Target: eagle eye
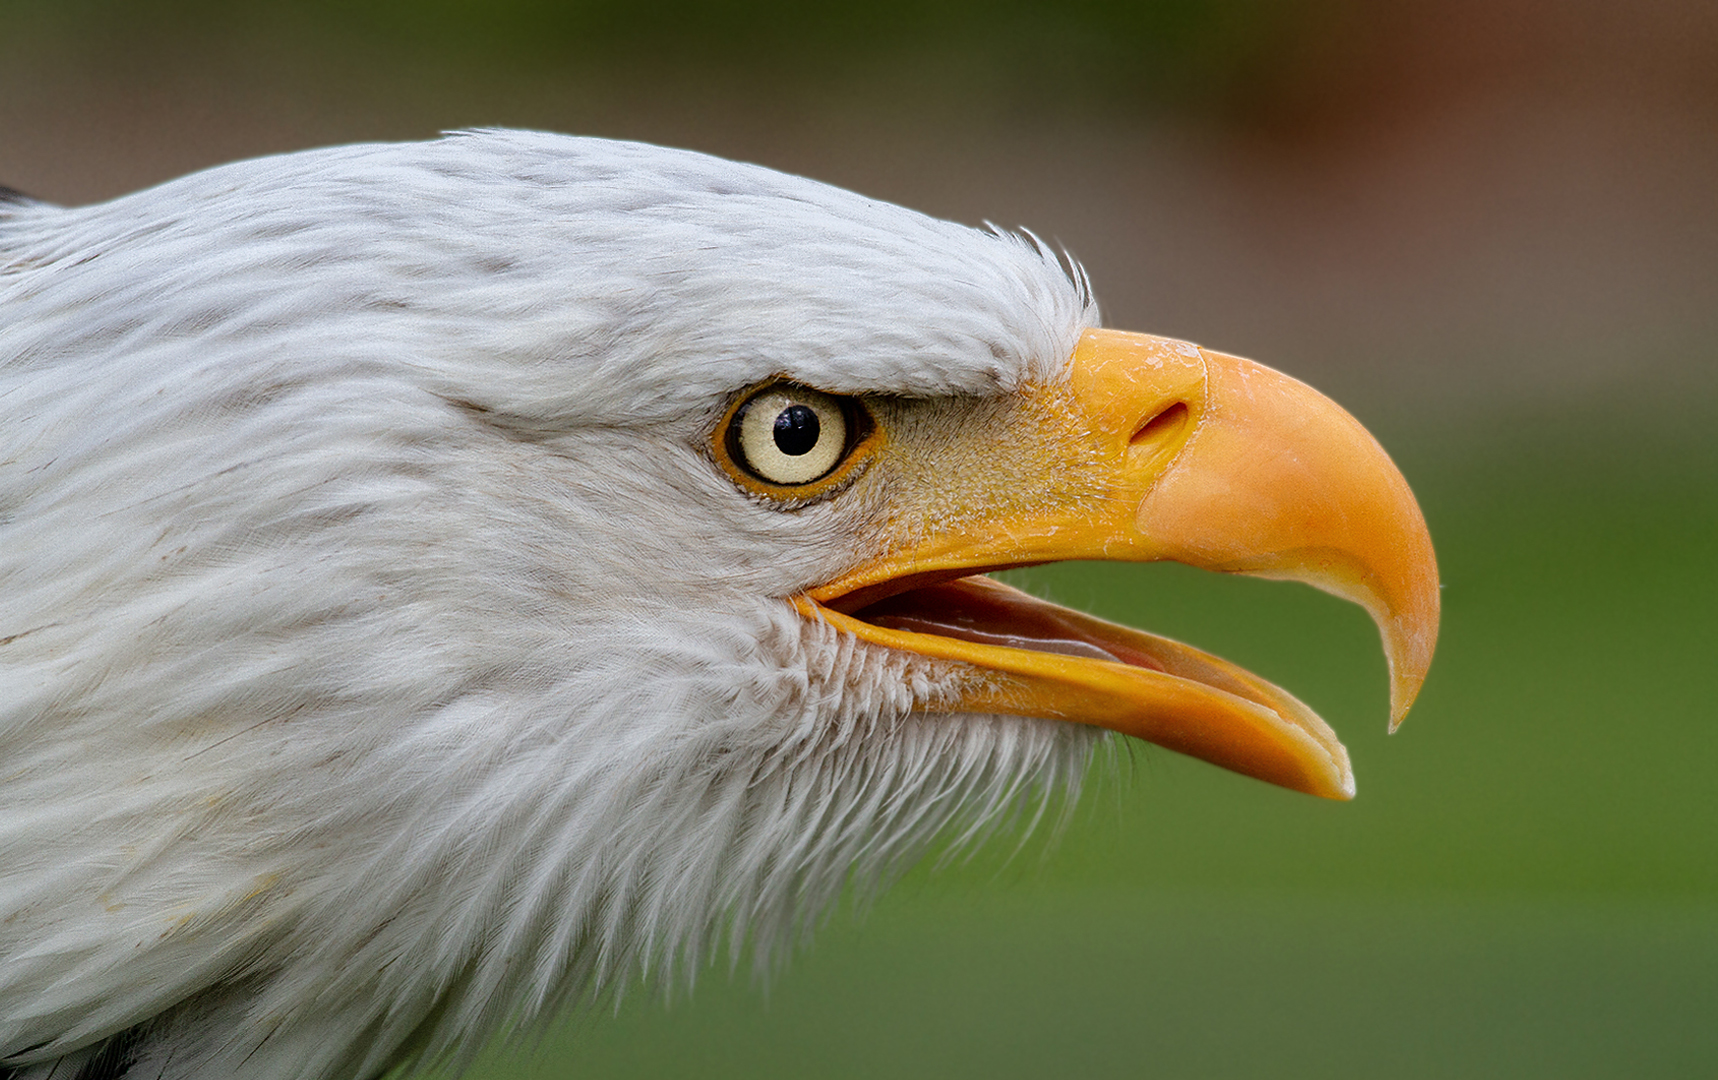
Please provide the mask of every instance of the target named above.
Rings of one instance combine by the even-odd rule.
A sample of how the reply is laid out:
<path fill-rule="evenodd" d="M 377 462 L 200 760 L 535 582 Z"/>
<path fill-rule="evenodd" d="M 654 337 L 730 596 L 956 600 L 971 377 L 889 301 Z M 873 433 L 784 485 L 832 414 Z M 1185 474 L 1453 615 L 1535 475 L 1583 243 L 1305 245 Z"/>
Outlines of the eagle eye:
<path fill-rule="evenodd" d="M 776 382 L 751 393 L 730 411 L 718 440 L 721 455 L 742 480 L 761 481 L 765 494 L 798 498 L 817 493 L 803 488 L 836 477 L 869 433 L 869 416 L 855 399 L 835 396 L 793 384 Z"/>

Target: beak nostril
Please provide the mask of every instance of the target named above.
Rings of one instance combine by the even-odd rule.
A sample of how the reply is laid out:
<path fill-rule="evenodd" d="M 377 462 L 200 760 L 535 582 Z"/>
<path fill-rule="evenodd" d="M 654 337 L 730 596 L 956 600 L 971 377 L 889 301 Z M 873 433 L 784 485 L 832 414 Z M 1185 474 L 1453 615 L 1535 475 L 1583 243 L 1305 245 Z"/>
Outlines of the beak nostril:
<path fill-rule="evenodd" d="M 1185 423 L 1189 415 L 1188 406 L 1182 402 L 1174 402 L 1157 413 L 1147 420 L 1135 431 L 1130 440 L 1130 445 L 1139 445 L 1160 440 L 1173 434 Z"/>

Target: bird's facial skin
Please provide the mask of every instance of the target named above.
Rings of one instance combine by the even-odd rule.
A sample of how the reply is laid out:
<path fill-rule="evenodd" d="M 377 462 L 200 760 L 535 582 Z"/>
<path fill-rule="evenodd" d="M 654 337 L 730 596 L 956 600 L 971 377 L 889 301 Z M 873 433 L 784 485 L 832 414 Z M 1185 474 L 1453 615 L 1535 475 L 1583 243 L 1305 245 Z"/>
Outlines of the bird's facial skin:
<path fill-rule="evenodd" d="M 1327 724 L 1290 694 L 1226 662 L 1179 643 L 1058 608 L 979 576 L 983 571 L 1069 559 L 1174 560 L 1209 569 L 1304 581 L 1366 606 L 1380 626 L 1392 673 L 1392 725 L 1400 722 L 1423 680 L 1437 634 L 1437 569 L 1423 519 L 1407 485 L 1378 444 L 1347 413 L 1304 385 L 1261 366 L 1172 340 L 1108 331 L 1089 331 L 1081 338 L 1067 383 L 1039 387 L 987 423 L 971 419 L 955 432 L 928 422 L 907 403 L 875 402 L 886 439 L 861 487 L 888 487 L 893 514 L 885 549 L 796 599 L 800 610 L 878 646 L 952 662 L 967 672 L 957 703 L 925 702 L 927 711 L 1003 713 L 1060 718 L 1112 728 L 1284 786 L 1332 798 L 1352 797 L 1354 786 L 1345 750 Z"/>

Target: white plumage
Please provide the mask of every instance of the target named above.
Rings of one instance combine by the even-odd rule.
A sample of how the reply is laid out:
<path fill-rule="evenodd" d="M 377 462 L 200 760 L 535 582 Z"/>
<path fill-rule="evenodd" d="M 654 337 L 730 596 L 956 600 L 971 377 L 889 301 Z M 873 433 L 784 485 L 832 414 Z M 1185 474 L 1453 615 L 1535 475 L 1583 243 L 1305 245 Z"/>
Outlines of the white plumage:
<path fill-rule="evenodd" d="M 870 883 L 953 824 L 970 829 L 1076 783 L 1098 732 L 1072 723 L 916 713 L 948 690 L 950 665 L 868 645 L 796 614 L 785 599 L 847 571 L 890 529 L 933 530 L 960 518 L 956 500 L 905 525 L 892 517 L 886 482 L 792 508 L 747 496 L 704 452 L 710 429 L 739 390 L 778 375 L 834 393 L 902 396 L 914 424 L 983 425 L 982 402 L 1058 378 L 1096 311 L 1078 278 L 1035 242 L 964 228 L 771 171 L 643 145 L 488 131 L 420 145 L 349 147 L 224 166 L 92 208 L 0 201 L 0 1077 L 372 1077 L 400 1060 L 473 1050 L 487 1034 L 631 976 L 691 969 L 730 931 L 768 956 L 806 927 L 851 878 Z"/>
<path fill-rule="evenodd" d="M 66 210 L 0 195 L 0 1080 L 366 1080 L 404 1062 L 470 1055 L 487 1036 L 634 978 L 687 975 L 725 942 L 767 965 L 849 884 L 872 887 L 940 836 L 961 840 L 1071 793 L 1104 726 L 1297 790 L 1342 799 L 1355 791 L 1346 752 L 1326 724 L 1285 690 L 1194 648 L 1055 607 L 987 580 L 984 570 L 1070 558 L 1155 559 L 1309 582 L 1368 606 L 1391 661 L 1393 723 L 1418 693 L 1437 637 L 1437 569 L 1419 507 L 1382 448 L 1338 406 L 1285 375 L 1183 342 L 1100 329 L 1082 276 L 1033 239 L 968 229 L 765 170 L 650 146 L 487 131 L 420 145 L 351 147 L 225 166 L 97 207 Z"/>

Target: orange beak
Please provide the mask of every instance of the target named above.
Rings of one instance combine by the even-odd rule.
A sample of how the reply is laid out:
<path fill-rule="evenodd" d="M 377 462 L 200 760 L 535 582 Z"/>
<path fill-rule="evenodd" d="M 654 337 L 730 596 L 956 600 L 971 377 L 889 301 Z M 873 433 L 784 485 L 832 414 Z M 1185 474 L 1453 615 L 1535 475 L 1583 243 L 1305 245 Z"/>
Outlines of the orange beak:
<path fill-rule="evenodd" d="M 1069 611 L 978 576 L 985 570 L 1073 559 L 1172 560 L 1207 569 L 1305 582 L 1365 606 L 1380 627 L 1391 676 L 1391 726 L 1398 724 L 1419 692 L 1435 645 L 1440 608 L 1436 564 L 1423 517 L 1405 481 L 1378 443 L 1345 411 L 1306 385 L 1260 365 L 1168 339 L 1095 329 L 1080 338 L 1067 385 L 1039 388 L 1035 409 L 1056 432 L 1026 475 L 1043 490 L 1021 497 L 1022 469 L 1010 468 L 1008 508 L 990 516 L 976 511 L 964 527 L 909 541 L 797 599 L 800 610 L 875 644 L 950 662 L 964 675 L 956 700 L 924 703 L 927 712 L 998 713 L 1063 719 L 1111 728 L 1273 783 L 1330 798 L 1350 798 L 1355 789 L 1346 751 L 1326 723 L 1284 690 L 1221 659 L 1167 639 Z"/>

